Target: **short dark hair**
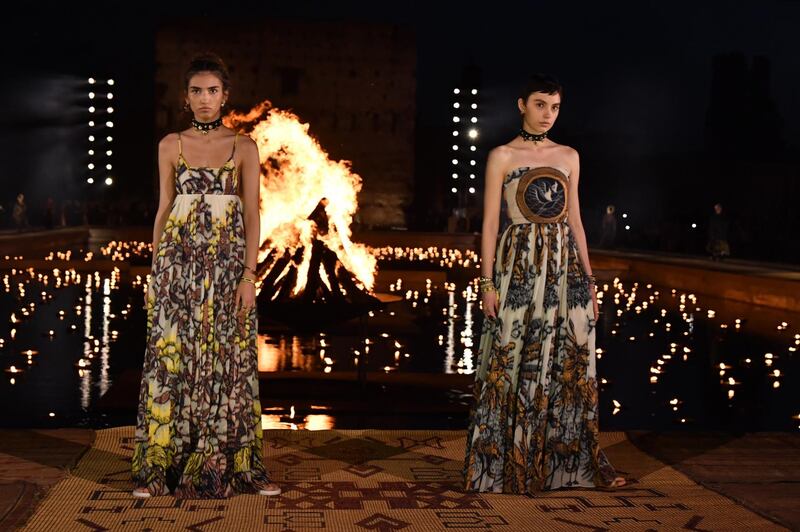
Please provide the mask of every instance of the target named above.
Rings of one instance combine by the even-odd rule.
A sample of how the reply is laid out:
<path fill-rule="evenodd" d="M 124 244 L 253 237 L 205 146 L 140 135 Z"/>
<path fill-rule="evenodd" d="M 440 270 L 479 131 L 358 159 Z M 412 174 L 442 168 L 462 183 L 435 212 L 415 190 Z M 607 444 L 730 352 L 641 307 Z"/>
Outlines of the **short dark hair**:
<path fill-rule="evenodd" d="M 185 71 L 184 78 L 184 89 L 187 89 L 191 78 L 195 75 L 201 72 L 210 72 L 218 77 L 222 83 L 224 91 L 228 91 L 231 87 L 230 76 L 228 69 L 223 60 L 217 55 L 210 52 L 203 52 L 192 57 Z"/>
<path fill-rule="evenodd" d="M 529 78 L 524 90 L 520 96 L 524 102 L 527 102 L 528 97 L 533 93 L 540 92 L 547 94 L 558 94 L 563 100 L 563 87 L 555 77 L 547 74 L 536 73 Z"/>

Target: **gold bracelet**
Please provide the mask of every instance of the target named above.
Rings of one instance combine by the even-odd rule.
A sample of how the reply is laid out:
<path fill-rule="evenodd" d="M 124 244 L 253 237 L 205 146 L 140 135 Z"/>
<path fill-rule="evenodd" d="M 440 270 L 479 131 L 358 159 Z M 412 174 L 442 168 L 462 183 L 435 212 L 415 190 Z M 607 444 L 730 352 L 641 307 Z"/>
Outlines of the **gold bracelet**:
<path fill-rule="evenodd" d="M 481 276 L 479 283 L 479 288 L 481 292 L 485 293 L 491 291 L 496 291 L 496 288 L 492 279 L 485 277 Z"/>
<path fill-rule="evenodd" d="M 248 277 L 244 277 L 244 275 L 241 279 L 241 281 L 250 283 L 254 285 L 256 284 L 255 280 L 252 279 Z"/>

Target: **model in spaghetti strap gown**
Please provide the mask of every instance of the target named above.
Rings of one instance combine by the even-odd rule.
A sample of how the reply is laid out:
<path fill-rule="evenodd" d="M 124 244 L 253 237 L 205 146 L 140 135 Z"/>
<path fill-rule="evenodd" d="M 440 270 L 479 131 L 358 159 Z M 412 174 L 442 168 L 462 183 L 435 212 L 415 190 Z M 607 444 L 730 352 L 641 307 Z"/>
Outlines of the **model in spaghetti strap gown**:
<path fill-rule="evenodd" d="M 263 461 L 261 418 L 258 383 L 256 343 L 257 322 L 254 308 L 243 319 L 235 304 L 237 287 L 243 273 L 245 246 L 242 204 L 239 195 L 238 171 L 234 161 L 236 138 L 228 161 L 220 168 L 194 168 L 184 159 L 179 135 L 179 155 L 175 175 L 176 196 L 154 257 L 154 264 L 147 300 L 147 341 L 141 386 L 132 470 L 135 485 L 154 495 L 173 493 L 178 498 L 222 498 L 237 493 L 256 492 L 270 483 Z"/>

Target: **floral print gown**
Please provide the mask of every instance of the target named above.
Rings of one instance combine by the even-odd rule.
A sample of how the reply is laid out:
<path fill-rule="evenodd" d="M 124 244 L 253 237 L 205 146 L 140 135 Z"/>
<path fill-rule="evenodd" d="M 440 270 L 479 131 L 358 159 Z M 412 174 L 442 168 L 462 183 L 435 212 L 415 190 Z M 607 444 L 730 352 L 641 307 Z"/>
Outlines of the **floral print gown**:
<path fill-rule="evenodd" d="M 595 360 L 595 321 L 588 283 L 578 257 L 577 246 L 566 220 L 568 209 L 568 174 L 558 169 L 546 167 L 521 167 L 504 178 L 503 196 L 511 223 L 500 236 L 494 268 L 494 283 L 498 290 L 499 308 L 496 319 L 485 319 L 478 354 L 476 378 L 474 389 L 475 401 L 468 430 L 465 466 L 465 488 L 470 491 L 517 493 L 533 495 L 538 491 L 567 487 L 608 486 L 616 474 L 598 445 L 598 395 Z"/>
<path fill-rule="evenodd" d="M 140 393 L 132 470 L 136 488 L 146 488 L 154 495 L 172 494 L 181 498 L 223 498 L 236 493 L 257 491 L 270 482 L 263 461 L 261 415 L 258 386 L 255 309 L 243 319 L 235 305 L 235 294 L 243 272 L 245 249 L 242 205 L 238 194 L 237 171 L 234 161 L 236 137 L 229 160 L 221 168 L 193 168 L 183 158 L 179 134 L 179 158 L 175 173 L 176 196 L 157 249 L 147 300 L 147 342 Z"/>

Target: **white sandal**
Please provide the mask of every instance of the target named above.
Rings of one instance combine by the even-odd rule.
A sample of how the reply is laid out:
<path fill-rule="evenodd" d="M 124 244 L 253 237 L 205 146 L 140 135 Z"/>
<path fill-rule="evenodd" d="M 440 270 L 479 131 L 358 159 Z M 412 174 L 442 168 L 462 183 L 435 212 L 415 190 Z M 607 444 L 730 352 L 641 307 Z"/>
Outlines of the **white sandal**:
<path fill-rule="evenodd" d="M 136 498 L 141 498 L 143 499 L 152 497 L 151 493 L 145 488 L 138 488 L 132 491 L 132 496 Z"/>
<path fill-rule="evenodd" d="M 275 496 L 280 495 L 282 491 L 280 487 L 275 484 L 271 484 L 267 486 L 273 486 L 272 488 L 262 489 L 258 491 L 258 494 L 264 496 Z"/>

